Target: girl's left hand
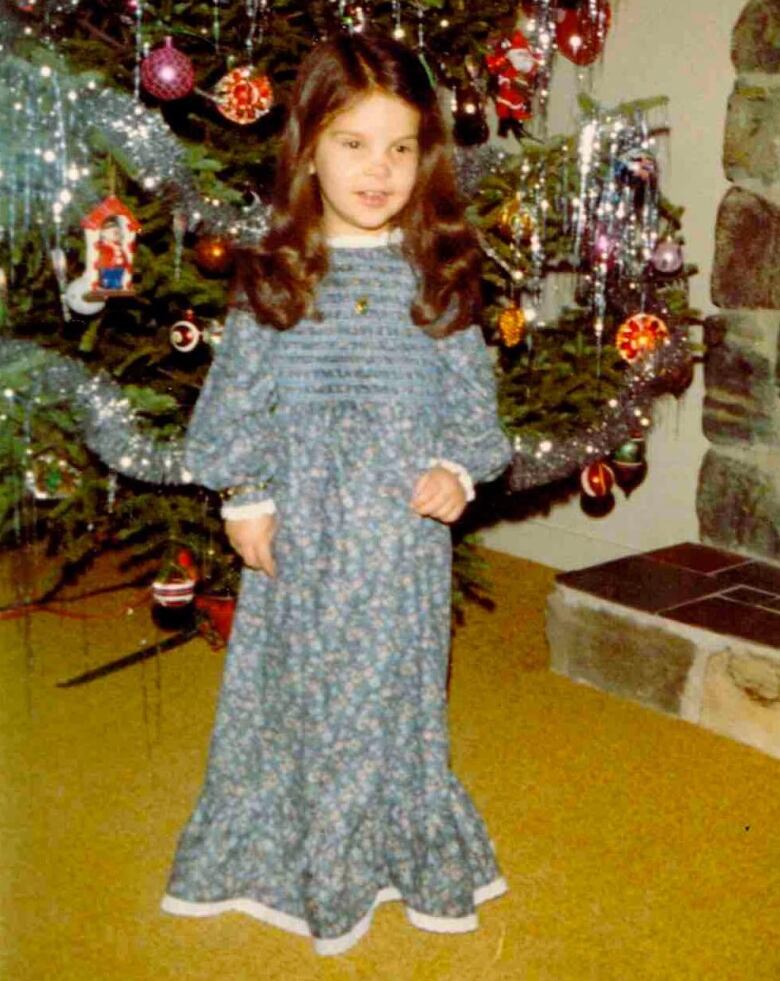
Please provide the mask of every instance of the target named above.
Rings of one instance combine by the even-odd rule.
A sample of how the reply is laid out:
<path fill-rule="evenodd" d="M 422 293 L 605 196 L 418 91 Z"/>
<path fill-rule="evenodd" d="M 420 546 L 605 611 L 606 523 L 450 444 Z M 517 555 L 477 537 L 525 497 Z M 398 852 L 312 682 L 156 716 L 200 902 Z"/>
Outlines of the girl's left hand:
<path fill-rule="evenodd" d="M 448 524 L 457 520 L 463 512 L 467 502 L 464 490 L 456 475 L 446 469 L 436 466 L 424 473 L 415 484 L 413 495 L 410 503 L 413 510 L 422 517 L 430 517 Z"/>

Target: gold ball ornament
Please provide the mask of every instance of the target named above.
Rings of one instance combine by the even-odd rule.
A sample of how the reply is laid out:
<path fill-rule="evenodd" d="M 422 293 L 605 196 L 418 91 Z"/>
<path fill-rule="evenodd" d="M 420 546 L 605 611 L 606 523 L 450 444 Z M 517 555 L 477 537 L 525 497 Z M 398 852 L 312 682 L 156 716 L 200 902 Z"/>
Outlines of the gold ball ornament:
<path fill-rule="evenodd" d="M 499 329 L 502 340 L 506 347 L 511 347 L 516 346 L 522 340 L 525 333 L 526 323 L 526 317 L 524 311 L 520 308 L 516 306 L 511 306 L 502 311 L 499 317 Z"/>
<path fill-rule="evenodd" d="M 505 235 L 511 237 L 519 237 L 523 239 L 529 239 L 534 231 L 534 220 L 532 216 L 522 205 L 521 198 L 513 197 L 503 204 L 499 213 L 498 222 L 499 230 Z"/>
<path fill-rule="evenodd" d="M 228 238 L 216 235 L 205 235 L 199 239 L 195 246 L 195 259 L 201 271 L 218 276 L 226 274 L 231 269 L 233 258 L 231 244 Z"/>

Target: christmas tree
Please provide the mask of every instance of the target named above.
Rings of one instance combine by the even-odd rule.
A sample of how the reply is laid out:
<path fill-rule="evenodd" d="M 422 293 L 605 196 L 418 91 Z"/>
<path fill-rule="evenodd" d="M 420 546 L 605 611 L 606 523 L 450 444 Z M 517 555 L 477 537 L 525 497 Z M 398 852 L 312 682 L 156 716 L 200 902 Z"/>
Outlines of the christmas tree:
<path fill-rule="evenodd" d="M 317 40 L 338 31 L 383 31 L 413 45 L 453 114 L 461 178 L 484 249 L 485 331 L 497 344 L 502 418 L 517 447 L 508 488 L 520 491 L 580 474 L 587 495 L 608 496 L 616 475 L 628 487 L 642 475 L 642 442 L 655 396 L 686 387 L 690 367 L 683 326 L 690 320 L 679 213 L 661 196 L 655 144 L 664 127 L 662 98 L 605 111 L 586 96 L 588 71 L 608 42 L 611 12 L 608 0 L 533 0 L 470 5 L 459 0 L 375 1 L 215 0 L 197 3 L 137 0 L 6 0 L 2 9 L 0 111 L 4 135 L 0 158 L 0 372 L 2 479 L 0 483 L 0 539 L 10 547 L 42 541 L 63 559 L 45 587 L 47 596 L 107 548 L 123 547 L 128 569 L 156 564 L 161 595 L 191 596 L 196 567 L 212 593 L 234 590 L 239 565 L 224 538 L 214 495 L 182 481 L 178 442 L 222 331 L 233 252 L 263 235 L 285 100 L 302 57 Z M 581 127 L 576 135 L 548 138 L 544 115 L 556 60 L 565 57 L 582 68 Z M 481 596 L 480 567 L 471 549 L 460 545 L 456 588 Z M 567 277 L 572 287 L 562 307 L 551 312 L 544 293 L 553 278 Z M 499 121 L 499 141 L 488 144 L 491 104 Z"/>

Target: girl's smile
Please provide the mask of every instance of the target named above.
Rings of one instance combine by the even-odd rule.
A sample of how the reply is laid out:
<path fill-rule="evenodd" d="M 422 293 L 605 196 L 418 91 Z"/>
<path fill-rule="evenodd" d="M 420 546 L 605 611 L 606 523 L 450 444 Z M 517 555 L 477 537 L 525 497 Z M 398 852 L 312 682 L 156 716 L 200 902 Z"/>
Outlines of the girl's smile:
<path fill-rule="evenodd" d="M 419 111 L 396 96 L 378 90 L 358 100 L 354 105 L 335 116 L 319 135 L 310 171 L 318 178 L 323 210 L 324 229 L 327 236 L 363 234 L 372 235 L 387 229 L 409 200 L 417 177 Z"/>

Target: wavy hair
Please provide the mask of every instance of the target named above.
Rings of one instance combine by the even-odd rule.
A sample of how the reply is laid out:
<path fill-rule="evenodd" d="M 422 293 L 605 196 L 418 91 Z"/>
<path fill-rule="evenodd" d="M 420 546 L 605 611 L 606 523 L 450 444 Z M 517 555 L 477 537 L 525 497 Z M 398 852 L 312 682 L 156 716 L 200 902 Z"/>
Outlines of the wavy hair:
<path fill-rule="evenodd" d="M 259 321 L 283 330 L 293 327 L 303 316 L 312 315 L 316 288 L 329 266 L 322 219 L 323 212 L 317 179 L 310 171 L 318 137 L 331 120 L 362 97 L 378 90 L 402 99 L 420 113 L 418 171 L 410 199 L 393 221 L 403 231 L 403 252 L 418 273 L 418 290 L 409 309 L 413 322 L 434 337 L 442 337 L 472 324 L 479 301 L 480 257 L 475 234 L 464 218 L 464 202 L 457 187 L 446 129 L 434 90 L 418 56 L 401 44 L 389 38 L 357 34 L 340 36 L 317 45 L 303 61 L 292 94 L 290 111 L 281 141 L 269 229 L 258 247 L 244 250 L 238 256 L 236 289 L 245 293 Z"/>

